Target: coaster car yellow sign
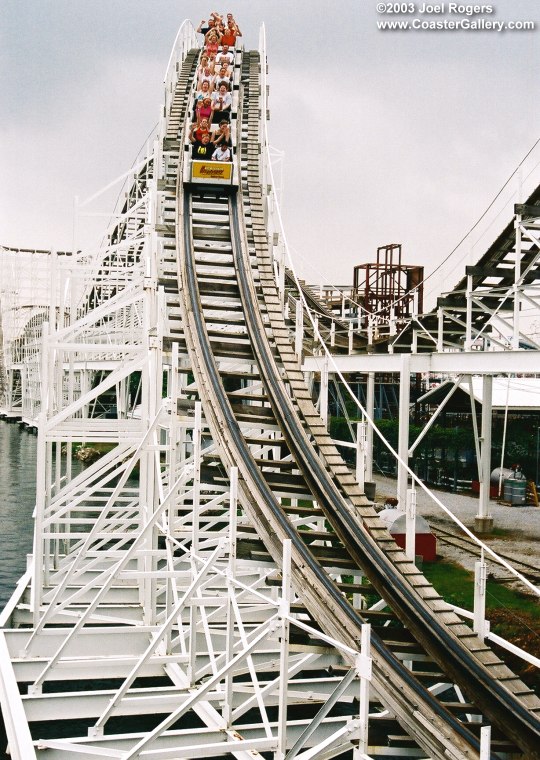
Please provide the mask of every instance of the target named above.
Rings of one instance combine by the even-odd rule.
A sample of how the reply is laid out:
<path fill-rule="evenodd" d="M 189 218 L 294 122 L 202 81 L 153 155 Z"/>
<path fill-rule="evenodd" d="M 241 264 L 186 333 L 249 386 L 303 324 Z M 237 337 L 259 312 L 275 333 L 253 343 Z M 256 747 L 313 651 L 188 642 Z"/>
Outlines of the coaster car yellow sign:
<path fill-rule="evenodd" d="M 197 161 L 192 161 L 192 182 L 226 183 L 230 184 L 232 180 L 232 162 L 221 162 L 213 161 L 209 162 Z"/>

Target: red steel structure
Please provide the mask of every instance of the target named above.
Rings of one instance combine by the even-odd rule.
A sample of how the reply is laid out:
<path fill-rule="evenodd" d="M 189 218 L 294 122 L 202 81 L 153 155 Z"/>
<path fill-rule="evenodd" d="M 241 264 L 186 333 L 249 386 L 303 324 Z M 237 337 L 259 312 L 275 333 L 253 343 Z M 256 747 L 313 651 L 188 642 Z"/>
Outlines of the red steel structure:
<path fill-rule="evenodd" d="M 408 319 L 415 313 L 423 313 L 423 266 L 402 264 L 402 245 L 394 243 L 378 247 L 376 263 L 361 264 L 354 267 L 353 298 L 359 302 L 368 313 L 374 314 L 383 319 L 394 316 L 398 322 Z"/>

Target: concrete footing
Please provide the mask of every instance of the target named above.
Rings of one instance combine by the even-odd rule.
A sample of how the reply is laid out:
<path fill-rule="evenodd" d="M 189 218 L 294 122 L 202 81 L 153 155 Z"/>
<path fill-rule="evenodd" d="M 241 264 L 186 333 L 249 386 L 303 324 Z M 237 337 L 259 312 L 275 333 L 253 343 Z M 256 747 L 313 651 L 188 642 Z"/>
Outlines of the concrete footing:
<path fill-rule="evenodd" d="M 492 533 L 494 521 L 492 516 L 486 517 L 475 517 L 474 527 L 475 533 Z"/>

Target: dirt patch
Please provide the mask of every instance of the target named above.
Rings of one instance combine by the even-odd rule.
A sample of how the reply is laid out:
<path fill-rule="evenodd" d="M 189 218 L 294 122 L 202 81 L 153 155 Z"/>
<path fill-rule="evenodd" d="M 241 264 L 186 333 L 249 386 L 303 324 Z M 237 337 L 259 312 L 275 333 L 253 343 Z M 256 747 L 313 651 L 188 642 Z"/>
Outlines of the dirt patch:
<path fill-rule="evenodd" d="M 491 630 L 540 660 L 540 623 L 531 616 L 525 612 L 520 612 L 518 617 L 513 611 L 501 609 L 489 611 Z M 540 670 L 533 665 L 525 662 L 521 659 L 510 654 L 505 650 L 499 650 L 498 654 L 517 675 L 531 688 L 540 694 Z M 498 647 L 490 642 L 490 646 L 497 652 Z"/>

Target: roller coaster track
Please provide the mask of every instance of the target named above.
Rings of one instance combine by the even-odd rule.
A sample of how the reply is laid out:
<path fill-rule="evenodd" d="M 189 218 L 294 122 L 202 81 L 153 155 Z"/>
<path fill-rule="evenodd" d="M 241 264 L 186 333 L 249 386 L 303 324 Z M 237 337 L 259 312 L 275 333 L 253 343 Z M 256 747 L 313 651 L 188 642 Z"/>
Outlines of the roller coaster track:
<path fill-rule="evenodd" d="M 516 218 L 506 226 L 475 264 L 466 267 L 465 276 L 449 291 L 437 299 L 436 307 L 428 313 L 421 316 L 419 323 L 410 325 L 395 339 L 391 341 L 396 351 L 409 351 L 413 337 L 413 329 L 416 329 L 416 344 L 418 352 L 434 350 L 434 335 L 440 332 L 442 344 L 441 348 L 460 348 L 465 337 L 469 319 L 472 341 L 477 336 L 482 336 L 488 323 L 497 314 L 501 315 L 513 309 L 515 296 L 513 289 L 517 282 L 520 289 L 526 291 L 527 287 L 538 286 L 540 275 L 538 255 L 538 220 L 540 216 L 540 187 L 536 187 L 524 203 L 515 205 Z M 382 340 L 377 347 L 378 352 L 386 350 L 386 341 Z M 517 275 L 515 267 L 516 257 L 520 263 Z M 516 228 L 519 229 L 519 244 L 516 235 Z"/>
<path fill-rule="evenodd" d="M 521 683 L 444 602 L 412 563 L 399 551 L 354 482 L 315 411 L 292 350 L 269 263 L 263 227 L 257 230 L 255 215 L 261 198 L 249 151 L 255 147 L 249 132 L 253 112 L 257 113 L 257 55 L 245 53 L 243 66 L 249 61 L 249 93 L 244 94 L 247 135 L 240 146 L 241 160 L 247 167 L 247 187 L 241 187 L 242 198 L 209 190 L 183 189 L 179 182 L 177 247 L 180 253 L 179 295 L 186 340 L 205 416 L 217 442 L 223 466 L 239 466 L 242 502 L 268 552 L 279 564 L 283 539 L 293 539 L 294 585 L 314 621 L 326 632 L 352 643 L 360 637 L 362 613 L 352 608 L 318 562 L 304 537 L 297 531 L 268 484 L 272 477 L 258 465 L 241 430 L 242 405 L 233 408 L 218 368 L 224 349 L 212 349 L 212 317 L 205 317 L 204 294 L 208 292 L 208 272 L 195 255 L 200 245 L 192 219 L 207 203 L 230 230 L 234 275 L 228 249 L 223 254 L 223 274 L 216 279 L 241 299 L 243 348 L 258 369 L 251 381 L 261 382 L 264 389 L 257 397 L 257 408 L 278 424 L 283 436 L 281 463 L 292 462 L 302 476 L 316 515 L 322 510 L 331 528 L 325 537 L 332 542 L 337 555 L 349 559 L 356 575 L 365 575 L 391 609 L 445 673 L 465 690 L 484 714 L 531 757 L 540 755 L 540 701 Z M 378 637 L 374 636 L 376 690 L 430 755 L 442 757 L 448 752 L 466 756 L 479 750 L 476 736 L 431 695 Z M 246 204 L 250 205 L 253 243 L 250 251 L 246 229 Z"/>
<path fill-rule="evenodd" d="M 285 285 L 289 303 L 293 305 L 290 315 L 291 319 L 296 317 L 296 308 L 302 309 L 302 303 L 297 290 L 301 290 L 303 299 L 310 312 L 312 319 L 317 318 L 317 328 L 322 339 L 331 346 L 334 353 L 339 353 L 365 349 L 367 345 L 367 337 L 351 332 L 351 324 L 345 320 L 337 318 L 335 313 L 324 304 L 310 288 L 301 282 L 297 283 L 292 272 L 288 268 L 285 272 Z M 310 340 L 313 347 L 317 344 L 318 336 L 315 336 L 310 319 L 304 327 L 304 340 Z"/>
<path fill-rule="evenodd" d="M 259 52 L 238 52 L 235 81 L 235 123 L 238 188 L 184 183 L 187 158 L 185 133 L 199 51 L 190 49 L 179 67 L 159 155 L 151 171 L 144 168 L 134 196 L 153 181 L 164 197 L 162 217 L 151 222 L 160 242 L 157 280 L 165 307 L 146 321 L 148 353 L 155 357 L 161 338 L 171 377 L 184 376 L 183 387 L 171 380 L 169 403 L 145 429 L 132 420 L 119 420 L 116 448 L 68 485 L 65 499 L 58 479 L 54 502 L 45 505 L 34 570 L 42 585 L 20 586 L 20 597 L 4 615 L 0 637 L 0 696 L 13 756 L 57 758 L 234 757 L 245 760 L 274 752 L 271 675 L 263 687 L 271 705 L 262 727 L 220 719 L 214 706 L 232 694 L 233 676 L 219 669 L 228 656 L 237 689 L 227 708 L 248 716 L 256 700 L 244 679 L 259 664 L 266 675 L 276 668 L 275 621 L 264 631 L 268 607 L 264 595 L 288 576 L 283 544 L 290 541 L 293 611 L 308 632 L 294 639 L 297 673 L 315 670 L 321 694 L 334 677 L 326 668 L 353 669 L 367 623 L 371 624 L 371 679 L 369 735 L 373 755 L 476 759 L 481 752 L 480 727 L 492 724 L 491 756 L 540 757 L 540 700 L 447 604 L 393 540 L 342 459 L 316 410 L 293 348 L 269 248 L 260 151 L 262 65 Z M 203 596 L 212 561 L 222 553 L 227 529 L 231 530 L 229 556 L 268 569 L 247 598 L 248 627 L 216 657 L 207 651 L 229 631 L 221 593 L 233 583 L 216 573 L 206 608 Z M 193 455 L 165 472 L 157 429 L 162 425 L 192 425 Z M 313 715 L 299 694 L 312 686 L 291 679 L 292 698 L 287 717 L 291 733 L 277 757 L 294 757 L 295 740 Z M 308 757 L 358 757 L 354 737 L 349 741 Z M 127 462 L 138 462 L 146 491 L 127 486 Z M 190 706 L 208 732 L 201 741 L 198 726 L 178 724 Z M 148 390 L 156 399 L 163 368 L 157 360 Z M 70 685 L 80 674 L 84 693 L 78 702 Z M 105 309 L 106 293 L 96 289 L 89 298 Z M 57 439 L 71 441 L 79 428 L 72 423 Z M 254 643 L 268 634 L 267 648 L 252 656 Z M 200 546 L 195 528 L 199 521 L 209 526 Z M 330 653 L 330 641 L 344 645 L 339 659 Z M 158 291 L 147 272 L 143 288 Z M 233 534 L 238 505 L 242 529 Z M 41 722 L 49 721 L 49 734 L 41 738 Z M 169 432 L 174 451 L 181 433 Z M 131 265 L 145 250 L 138 243 Z M 84 730 L 67 724 L 85 719 Z M 130 232 L 119 227 L 114 242 Z M 238 471 L 237 503 L 232 473 Z M 158 493 L 152 513 L 146 505 Z M 92 421 L 91 436 L 103 422 Z M 120 381 L 120 371 L 104 382 Z M 61 409 L 59 426 L 69 414 Z M 121 304 L 123 293 L 110 292 Z M 333 316 L 320 310 L 321 321 Z M 141 727 L 129 722 L 136 715 Z"/>

